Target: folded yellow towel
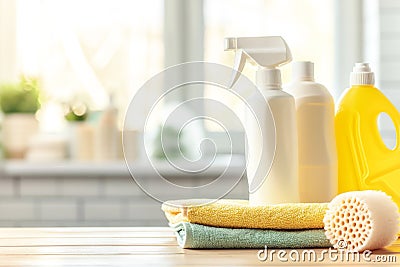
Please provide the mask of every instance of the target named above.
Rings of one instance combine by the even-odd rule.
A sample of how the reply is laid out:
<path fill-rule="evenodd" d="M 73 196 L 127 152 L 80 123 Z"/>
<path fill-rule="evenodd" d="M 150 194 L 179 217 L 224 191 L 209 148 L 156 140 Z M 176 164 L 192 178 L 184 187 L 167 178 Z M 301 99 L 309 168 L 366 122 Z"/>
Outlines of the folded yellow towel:
<path fill-rule="evenodd" d="M 212 226 L 232 228 L 249 228 L 272 229 L 305 229 L 324 228 L 323 218 L 327 209 L 327 203 L 295 203 L 255 206 L 250 206 L 247 200 L 222 199 L 215 202 L 205 199 L 189 199 L 187 200 L 174 200 L 163 203 L 162 208 L 169 222 L 173 224 L 181 222 L 187 222 Z"/>

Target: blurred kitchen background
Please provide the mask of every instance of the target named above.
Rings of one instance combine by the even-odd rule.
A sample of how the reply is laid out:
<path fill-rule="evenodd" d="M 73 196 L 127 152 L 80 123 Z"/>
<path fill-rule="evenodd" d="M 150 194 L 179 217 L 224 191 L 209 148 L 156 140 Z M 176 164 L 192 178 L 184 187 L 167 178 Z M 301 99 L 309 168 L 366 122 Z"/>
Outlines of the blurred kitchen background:
<path fill-rule="evenodd" d="M 396 106 L 400 108 L 400 1 L 392 0 L 217 0 L 142 0 L 0 0 L 0 105 L 1 109 L 0 226 L 136 226 L 165 225 L 159 202 L 144 193 L 132 179 L 124 160 L 121 139 L 125 112 L 134 94 L 147 80 L 167 67 L 189 61 L 207 61 L 232 66 L 234 54 L 223 51 L 223 38 L 230 36 L 282 35 L 291 48 L 295 60 L 315 61 L 316 79 L 328 87 L 337 100 L 344 89 L 348 87 L 349 74 L 354 63 L 362 61 L 370 62 L 377 78 L 377 84 Z M 233 117 L 227 125 L 232 142 L 223 142 L 226 135 L 223 128 L 209 120 L 191 129 L 200 138 L 208 137 L 219 145 L 214 165 L 203 173 L 191 175 L 172 168 L 158 151 L 157 141 L 152 155 L 160 173 L 172 181 L 190 186 L 197 186 L 210 182 L 226 169 L 227 158 L 233 159 L 229 170 L 237 177 L 244 165 L 244 134 Z M 158 194 L 168 199 L 180 198 L 177 192 L 166 192 L 157 184 L 157 178 L 145 167 L 141 168 L 141 158 L 148 156 L 135 145 L 144 136 L 140 130 L 132 128 L 124 132 L 129 143 L 124 147 L 134 155 L 138 170 Z M 206 86 L 196 95 L 221 101 L 235 110 L 240 103 L 225 90 Z M 391 120 L 379 122 L 382 135 L 389 146 L 394 146 L 396 138 Z M 246 181 L 245 176 L 227 197 L 247 198 Z M 193 96 L 182 90 L 174 97 L 161 103 L 165 107 Z M 282 67 L 284 83 L 290 81 L 290 65 Z M 157 138 L 160 127 L 155 123 L 149 131 Z M 251 80 L 254 76 L 254 69 L 248 66 L 244 72 Z M 191 150 L 196 139 L 181 145 Z M 204 110 L 212 115 L 213 110 L 205 105 Z M 206 153 L 203 157 L 214 157 Z"/>

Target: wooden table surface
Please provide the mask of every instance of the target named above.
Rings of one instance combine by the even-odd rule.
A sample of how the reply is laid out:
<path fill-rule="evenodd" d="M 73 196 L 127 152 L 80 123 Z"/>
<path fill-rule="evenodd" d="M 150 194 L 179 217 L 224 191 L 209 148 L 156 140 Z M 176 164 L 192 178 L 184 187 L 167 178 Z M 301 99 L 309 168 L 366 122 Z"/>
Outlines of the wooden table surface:
<path fill-rule="evenodd" d="M 136 266 L 268 266 L 288 264 L 308 266 L 313 265 L 323 265 L 340 266 L 348 264 L 353 265 L 365 265 L 374 263 L 358 262 L 350 262 L 332 261 L 328 258 L 323 262 L 310 262 L 306 261 L 293 263 L 293 261 L 281 262 L 275 258 L 271 261 L 260 261 L 257 256 L 258 249 L 237 249 L 205 250 L 183 249 L 178 247 L 173 233 L 170 229 L 162 227 L 139 227 L 125 228 L 121 227 L 99 228 L 61 228 L 0 228 L 0 266 Z M 370 257 L 373 261 L 384 260 L 393 262 L 377 265 L 392 266 L 400 266 L 400 241 L 398 240 L 392 245 L 384 249 L 373 251 Z M 318 249 L 317 254 L 322 251 Z M 299 250 L 300 255 L 303 250 Z"/>

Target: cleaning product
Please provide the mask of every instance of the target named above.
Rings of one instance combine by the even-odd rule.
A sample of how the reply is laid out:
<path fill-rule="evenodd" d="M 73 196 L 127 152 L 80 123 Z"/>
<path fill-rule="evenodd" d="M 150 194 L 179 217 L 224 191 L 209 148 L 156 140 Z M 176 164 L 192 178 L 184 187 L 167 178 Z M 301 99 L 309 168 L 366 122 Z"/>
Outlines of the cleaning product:
<path fill-rule="evenodd" d="M 338 106 L 335 120 L 335 124 L 338 158 L 338 170 L 339 192 L 373 189 L 376 190 L 381 190 L 392 196 L 393 199 L 400 208 L 400 115 L 394 106 L 384 95 L 381 91 L 374 87 L 374 74 L 367 63 L 358 63 L 354 66 L 350 81 L 351 87 L 344 94 Z M 396 129 L 396 147 L 392 150 L 387 147 L 383 141 L 379 131 L 377 122 L 378 116 L 382 113 L 386 113 L 392 120 Z"/>
<path fill-rule="evenodd" d="M 103 111 L 95 128 L 94 137 L 94 159 L 98 161 L 112 161 L 117 159 L 118 149 L 117 141 L 122 142 L 122 140 L 118 138 L 118 134 L 117 119 L 118 111 L 116 107 L 112 104 L 112 100 L 110 100 L 110 105 Z"/>
<path fill-rule="evenodd" d="M 292 64 L 293 82 L 287 87 L 287 92 L 294 96 L 296 105 L 299 154 L 299 193 L 301 202 L 330 202 L 337 193 L 337 160 L 336 145 L 334 125 L 334 102 L 332 97 L 328 90 L 322 85 L 314 81 L 314 64 L 311 62 L 295 62 Z"/>
<path fill-rule="evenodd" d="M 337 196 L 331 202 L 324 218 L 325 230 L 325 234 L 334 247 L 351 251 L 360 251 L 377 249 L 389 245 L 397 239 L 397 234 L 399 230 L 399 214 L 396 205 L 388 195 L 381 191 L 367 190 L 363 191 L 357 191 L 347 192 Z"/>
<path fill-rule="evenodd" d="M 239 78 L 247 59 L 259 67 L 256 73 L 256 84 L 264 99 L 259 99 L 258 94 L 249 98 L 248 102 L 253 102 L 255 107 L 259 101 L 267 102 L 270 110 L 253 110 L 261 119 L 256 124 L 250 123 L 246 127 L 247 145 L 246 149 L 247 171 L 247 176 L 249 184 L 249 197 L 251 205 L 272 204 L 299 201 L 298 186 L 298 151 L 296 118 L 294 98 L 286 92 L 282 91 L 280 70 L 276 68 L 288 62 L 292 59 L 289 47 L 281 36 L 268 36 L 266 37 L 249 37 L 225 38 L 225 50 L 231 50 L 236 51 L 235 70 L 231 86 Z M 269 159 L 272 159 L 272 164 L 268 166 Z M 256 131 L 258 127 L 260 132 Z"/>
<path fill-rule="evenodd" d="M 282 229 L 301 229 L 324 228 L 323 220 L 328 204 L 326 203 L 294 203 L 274 204 L 254 206 L 249 205 L 249 201 L 245 200 L 221 199 L 215 202 L 209 199 L 187 199 L 183 200 L 173 200 L 162 203 L 162 208 L 169 222 L 173 224 L 181 222 L 189 222 L 193 223 L 219 227 L 238 228 Z"/>

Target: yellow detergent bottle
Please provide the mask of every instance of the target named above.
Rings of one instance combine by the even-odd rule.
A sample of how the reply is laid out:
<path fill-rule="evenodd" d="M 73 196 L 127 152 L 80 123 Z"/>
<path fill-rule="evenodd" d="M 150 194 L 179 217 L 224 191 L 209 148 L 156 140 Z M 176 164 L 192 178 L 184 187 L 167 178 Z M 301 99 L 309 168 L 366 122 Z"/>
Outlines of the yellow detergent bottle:
<path fill-rule="evenodd" d="M 337 143 L 338 161 L 338 178 L 339 182 L 338 187 L 340 193 L 348 191 L 373 189 L 383 191 L 390 195 L 400 208 L 400 149 L 399 145 L 400 131 L 400 114 L 394 106 L 384 95 L 381 91 L 374 87 L 374 74 L 367 63 L 356 63 L 350 78 L 351 87 L 344 94 L 338 106 L 335 118 L 335 127 Z M 378 128 L 378 116 L 382 113 L 386 113 L 393 121 L 396 131 L 396 145 L 394 149 L 389 149 L 383 141 Z"/>

